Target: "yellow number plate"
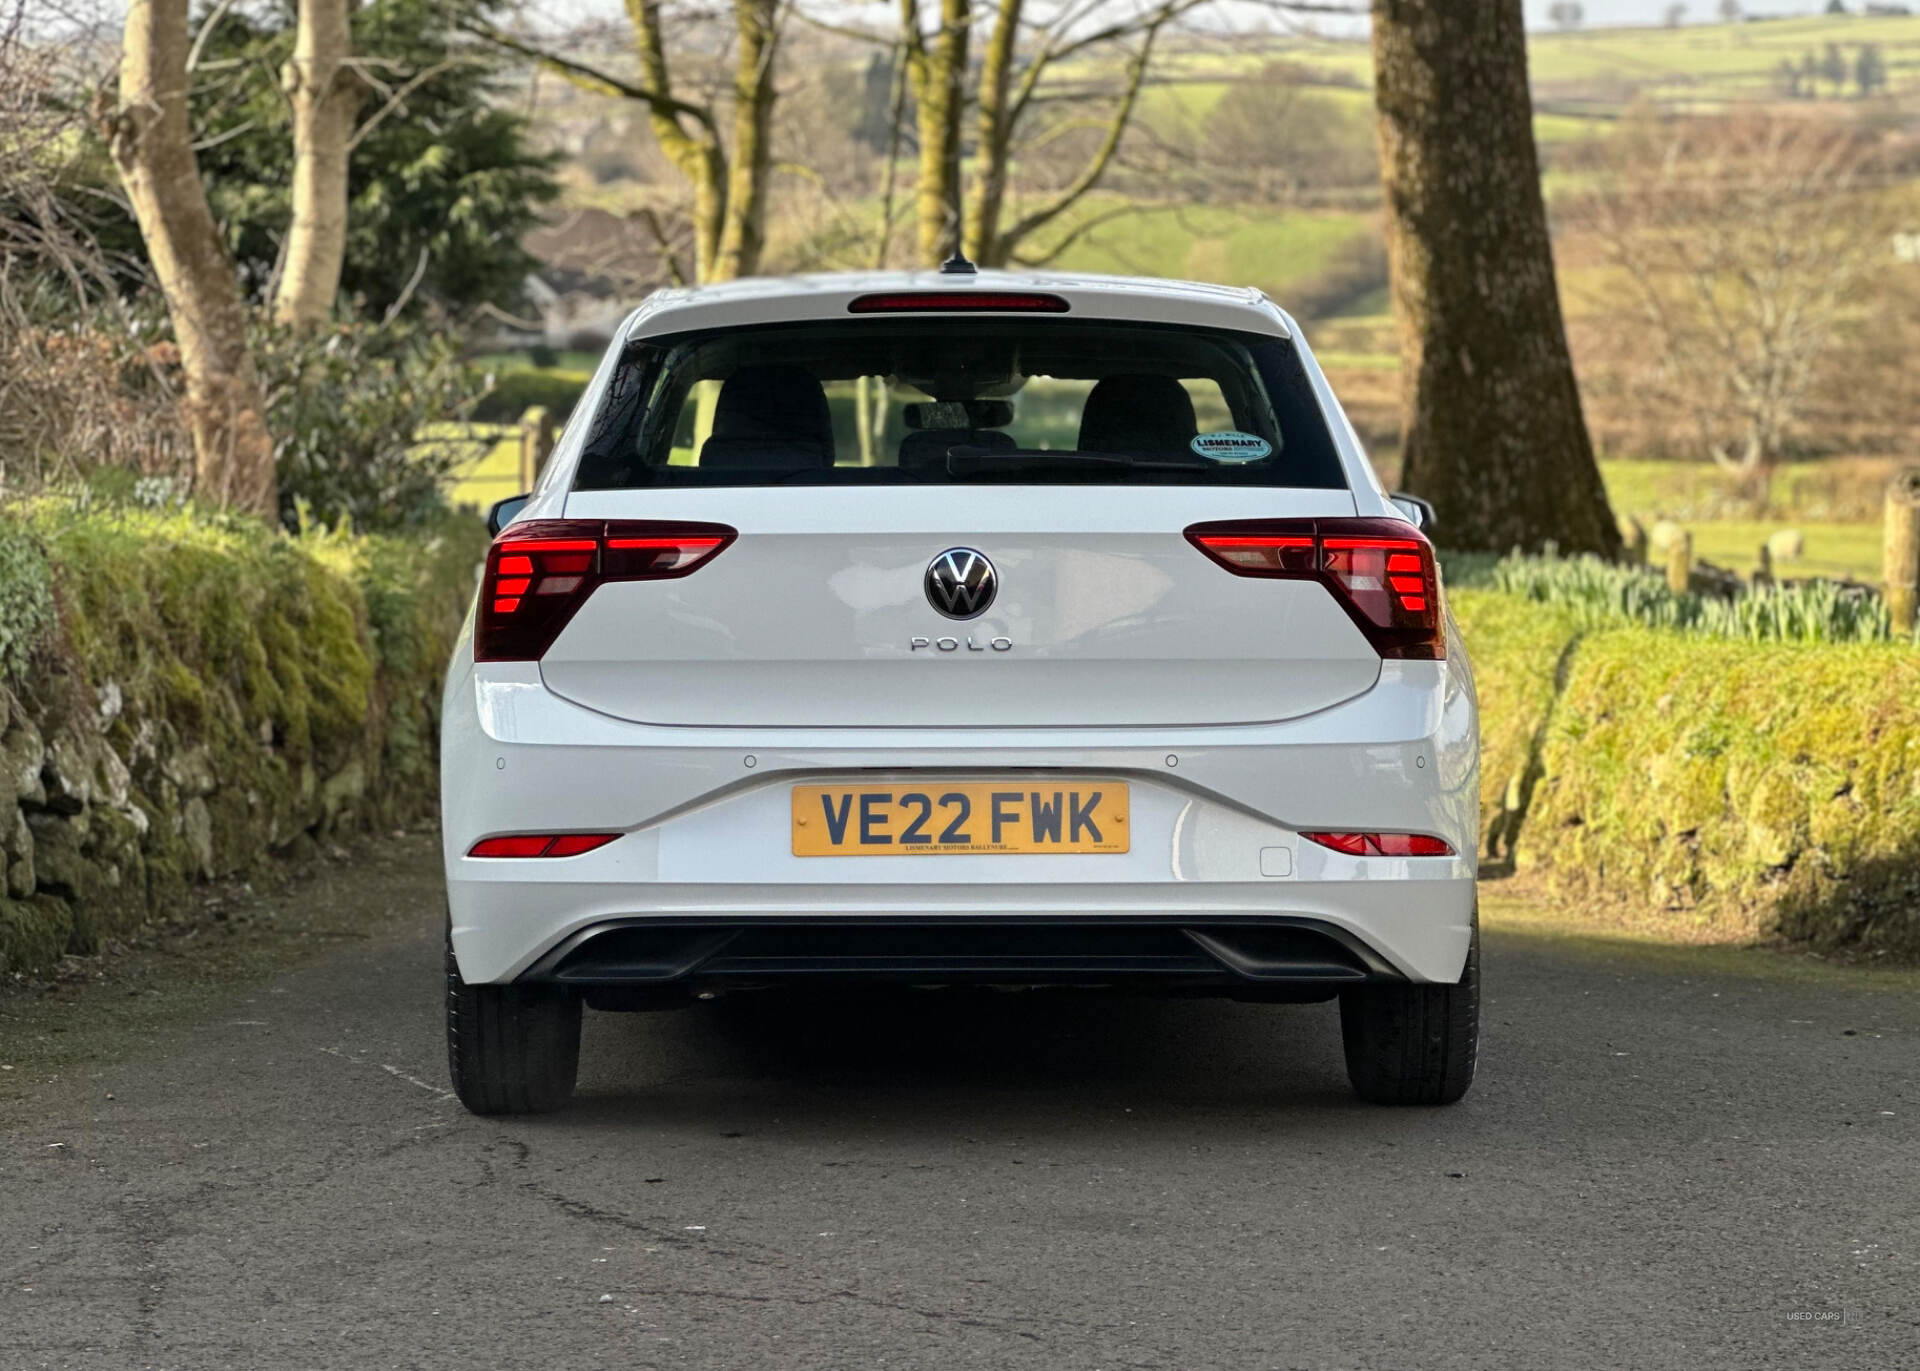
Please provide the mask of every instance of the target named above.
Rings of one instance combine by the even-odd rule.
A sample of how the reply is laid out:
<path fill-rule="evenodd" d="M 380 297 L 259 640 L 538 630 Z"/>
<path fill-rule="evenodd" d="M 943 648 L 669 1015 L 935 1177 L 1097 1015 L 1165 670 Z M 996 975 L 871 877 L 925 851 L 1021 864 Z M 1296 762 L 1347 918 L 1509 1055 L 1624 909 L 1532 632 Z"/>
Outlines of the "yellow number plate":
<path fill-rule="evenodd" d="M 1128 786 L 1118 782 L 1078 780 L 1066 783 L 1040 781 L 879 783 L 868 786 L 796 786 L 792 792 L 792 850 L 796 857 L 992 853 L 1120 854 L 1129 851 Z"/>

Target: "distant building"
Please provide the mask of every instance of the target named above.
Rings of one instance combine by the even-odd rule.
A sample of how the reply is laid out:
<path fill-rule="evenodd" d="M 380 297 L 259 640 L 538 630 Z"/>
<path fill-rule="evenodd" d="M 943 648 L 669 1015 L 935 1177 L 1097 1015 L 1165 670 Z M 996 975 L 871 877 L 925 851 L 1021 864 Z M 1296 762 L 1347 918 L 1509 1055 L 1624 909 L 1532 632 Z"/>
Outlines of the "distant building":
<path fill-rule="evenodd" d="M 525 247 L 541 265 L 525 284 L 532 315 L 523 320 L 506 322 L 494 343 L 512 348 L 541 343 L 558 349 L 595 350 L 605 345 L 627 313 L 654 290 L 672 281 L 659 240 L 640 216 L 623 217 L 600 209 L 574 210 L 526 235 Z"/>

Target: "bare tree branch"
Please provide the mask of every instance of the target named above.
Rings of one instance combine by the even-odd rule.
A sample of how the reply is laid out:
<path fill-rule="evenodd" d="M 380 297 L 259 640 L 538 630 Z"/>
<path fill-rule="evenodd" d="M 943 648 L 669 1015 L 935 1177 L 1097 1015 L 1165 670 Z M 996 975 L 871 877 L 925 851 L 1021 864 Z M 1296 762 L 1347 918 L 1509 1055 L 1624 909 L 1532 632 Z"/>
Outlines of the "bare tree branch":
<path fill-rule="evenodd" d="M 1771 471 L 1789 445 L 1811 391 L 1831 365 L 1835 342 L 1868 293 L 1872 259 L 1884 244 L 1880 205 L 1867 174 L 1870 150 L 1856 132 L 1756 113 L 1717 120 L 1695 119 L 1661 130 L 1628 130 L 1598 186 L 1573 206 L 1568 218 L 1597 242 L 1628 292 L 1645 333 L 1615 351 L 1625 369 L 1660 400 L 1657 410 L 1685 415 L 1707 457 L 1746 482 L 1756 503 L 1764 503 Z"/>
<path fill-rule="evenodd" d="M 717 139 L 716 121 L 710 108 L 680 100 L 658 90 L 636 85 L 599 69 L 536 46 L 482 20 L 462 19 L 457 26 L 472 36 L 528 59 L 585 90 L 645 104 L 655 113 L 668 117 L 685 116 L 696 121 Z"/>
<path fill-rule="evenodd" d="M 1043 253 L 1036 255 L 1010 254 L 1009 260 L 1024 267 L 1035 268 L 1050 266 L 1093 230 L 1122 218 L 1162 213 L 1183 213 L 1188 207 L 1183 204 L 1151 204 L 1129 203 L 1114 207 L 1091 216 L 1076 225 Z"/>
<path fill-rule="evenodd" d="M 637 210 L 635 216 L 647 228 L 660 250 L 661 261 L 666 268 L 671 282 L 677 286 L 686 286 L 689 282 L 689 277 L 657 212 L 651 206 Z"/>
<path fill-rule="evenodd" d="M 201 56 L 212 34 L 237 0 L 219 0 L 201 25 L 187 57 L 187 70 L 191 73 L 199 68 Z"/>
<path fill-rule="evenodd" d="M 1179 0 L 1156 10 L 1157 17 L 1143 32 L 1141 46 L 1130 63 L 1123 90 L 1109 120 L 1101 143 L 1079 175 L 1061 192 L 1041 208 L 1022 217 L 999 236 L 1003 245 L 997 249 L 997 256 L 1006 257 L 1027 236 L 1059 216 L 1099 184 L 1117 152 L 1131 120 L 1158 34 L 1175 14 L 1191 8 L 1194 0 Z"/>
<path fill-rule="evenodd" d="M 348 146 L 349 153 L 355 149 L 391 114 L 403 107 L 408 96 L 428 82 L 447 71 L 465 65 L 477 65 L 479 60 L 469 57 L 454 57 L 425 68 L 394 90 L 380 108 L 362 122 L 349 141 Z"/>

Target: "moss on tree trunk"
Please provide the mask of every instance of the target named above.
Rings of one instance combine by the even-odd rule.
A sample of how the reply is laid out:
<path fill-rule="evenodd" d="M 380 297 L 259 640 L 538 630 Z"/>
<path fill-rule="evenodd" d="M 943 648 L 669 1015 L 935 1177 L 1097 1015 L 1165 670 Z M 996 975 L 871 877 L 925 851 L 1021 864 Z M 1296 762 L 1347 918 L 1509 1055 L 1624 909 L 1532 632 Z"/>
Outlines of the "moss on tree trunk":
<path fill-rule="evenodd" d="M 188 0 L 131 0 L 125 24 L 118 107 L 101 110 L 112 153 L 167 305 L 186 380 L 186 413 L 195 449 L 195 494 L 208 501 L 229 504 L 270 520 L 277 514 L 274 446 L 266 425 L 264 396 L 246 338 L 247 314 L 232 261 L 205 198 L 195 155 L 188 108 Z"/>

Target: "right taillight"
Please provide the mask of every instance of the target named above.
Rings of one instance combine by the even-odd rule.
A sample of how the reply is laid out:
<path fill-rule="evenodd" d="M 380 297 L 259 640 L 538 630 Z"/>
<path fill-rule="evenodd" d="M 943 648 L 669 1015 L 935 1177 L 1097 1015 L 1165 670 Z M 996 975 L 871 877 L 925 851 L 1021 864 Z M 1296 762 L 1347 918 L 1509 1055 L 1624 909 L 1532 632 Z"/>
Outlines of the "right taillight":
<path fill-rule="evenodd" d="M 1428 835 L 1403 833 L 1357 832 L 1303 832 L 1301 836 L 1321 846 L 1350 855 L 1361 856 L 1427 857 L 1454 855 L 1454 849 L 1445 840 Z"/>
<path fill-rule="evenodd" d="M 1204 523 L 1186 529 L 1187 539 L 1233 574 L 1251 577 L 1318 580 L 1327 585 L 1382 658 L 1438 660 L 1445 656 L 1442 604 L 1432 545 L 1408 523 L 1392 519 L 1329 518 L 1308 520 L 1274 520 Z"/>
<path fill-rule="evenodd" d="M 477 661 L 538 660 L 597 586 L 603 582 L 671 578 L 687 575 L 716 555 L 738 536 L 733 528 L 717 524 L 639 521 L 533 520 L 504 529 L 489 549 L 474 636 Z"/>

